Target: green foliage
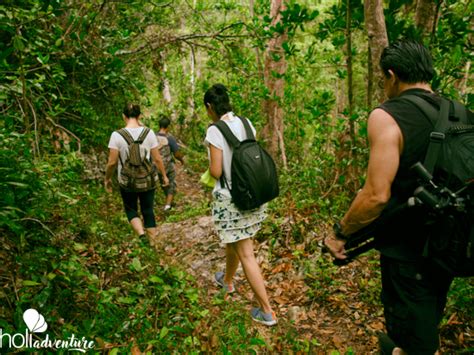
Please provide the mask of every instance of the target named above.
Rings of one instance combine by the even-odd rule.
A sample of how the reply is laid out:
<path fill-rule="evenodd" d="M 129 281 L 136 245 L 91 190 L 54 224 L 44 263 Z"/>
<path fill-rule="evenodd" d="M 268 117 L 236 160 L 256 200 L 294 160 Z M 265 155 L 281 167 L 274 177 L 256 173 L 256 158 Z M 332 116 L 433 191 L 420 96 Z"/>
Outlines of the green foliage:
<path fill-rule="evenodd" d="M 458 312 L 466 309 L 470 318 L 474 317 L 474 300 L 472 296 L 472 293 L 474 289 L 474 280 L 471 278 L 456 278 L 453 283 L 451 287 L 449 292 L 448 303 L 448 307 L 454 311 Z"/>
<path fill-rule="evenodd" d="M 323 304 L 327 302 L 329 296 L 336 288 L 335 286 L 339 285 L 343 282 L 336 276 L 337 272 L 337 269 L 328 258 L 318 257 L 307 261 L 305 267 L 305 274 L 306 282 L 310 288 L 309 293 L 309 297 L 316 302 Z"/>
<path fill-rule="evenodd" d="M 469 42 L 473 32 L 472 25 L 474 15 L 472 2 L 456 1 L 442 1 L 439 7 L 439 18 L 436 28 L 424 41 L 430 50 L 433 57 L 437 74 L 432 83 L 432 88 L 450 97 L 466 103 L 468 107 L 473 108 L 472 93 L 460 87 L 462 82 L 466 81 L 463 85 L 468 85 L 473 80 L 468 78 L 468 70 L 467 63 L 473 60 L 472 44 Z M 406 16 L 406 11 L 403 7 L 409 5 L 411 1 L 404 0 L 400 1 L 391 1 L 385 13 L 389 43 L 402 38 L 412 38 L 421 40 L 421 34 L 413 22 L 412 18 Z"/>
<path fill-rule="evenodd" d="M 9 166 L 6 171 L 9 179 L 2 188 L 2 193 L 8 193 L 6 187 L 16 186 L 9 203 L 12 205 L 25 202 L 20 219 L 9 216 L 9 224 L 2 226 L 4 233 L 2 243 L 18 248 L 15 258 L 16 284 L 5 288 L 8 292 L 5 296 L 17 295 L 14 306 L 4 317 L 8 325 L 5 329 L 23 329 L 22 313 L 30 307 L 40 311 L 48 321 L 50 334 L 54 338 L 66 338 L 73 334 L 97 341 L 99 345 L 116 344 L 130 348 L 133 339 L 142 348 L 149 346 L 157 352 L 194 348 L 196 344 L 191 340 L 195 327 L 203 316 L 200 306 L 198 290 L 194 287 L 192 278 L 180 270 L 160 265 L 159 256 L 148 247 L 140 246 L 136 237 L 130 235 L 129 227 L 123 220 L 119 201 L 104 196 L 102 188 L 94 183 L 85 185 L 81 178 L 84 172 L 81 162 L 75 155 L 58 155 L 31 167 L 37 185 L 22 183 L 26 177 L 21 174 L 14 174 L 16 166 Z"/>
<path fill-rule="evenodd" d="M 44 227 L 43 221 L 55 218 L 54 207 L 61 204 L 75 205 L 78 201 L 75 197 L 77 190 L 74 186 L 69 193 L 64 190 L 65 184 L 74 184 L 81 181 L 80 175 L 82 170 L 82 164 L 75 153 L 54 156 L 50 161 L 46 160 L 35 162 L 31 158 L 31 146 L 27 145 L 27 134 L 8 133 L 4 130 L 0 130 L 0 137 L 8 149 L 0 150 L 0 167 L 4 178 L 0 182 L 0 192 L 4 198 L 0 228 L 6 228 L 15 234 L 19 238 L 18 243 L 22 247 L 25 235 L 29 232 L 32 223 L 36 223 Z M 35 238 L 34 234 L 30 232 L 30 237 Z"/>
<path fill-rule="evenodd" d="M 218 293 L 213 300 L 213 304 L 220 308 L 220 313 L 210 325 L 209 332 L 219 340 L 219 348 L 223 354 L 244 353 L 253 354 L 257 354 L 262 351 L 272 351 L 271 346 L 265 341 L 254 327 L 251 327 L 250 321 L 250 317 L 243 313 L 241 304 L 237 303 L 230 299 L 226 300 L 223 293 Z"/>
<path fill-rule="evenodd" d="M 461 88 L 461 85 L 455 85 L 455 83 L 465 81 L 464 85 L 472 87 L 472 75 L 469 80 L 468 68 L 467 64 L 473 62 L 474 56 L 470 42 L 473 33 L 472 24 L 474 17 L 474 5 L 472 3 L 465 4 L 461 2 L 448 1 L 443 3 L 442 9 L 443 13 L 437 26 L 435 35 L 431 40 L 430 46 L 435 61 L 437 65 L 438 72 L 433 84 L 434 88 L 439 90 L 451 97 L 463 101 L 473 110 L 474 104 L 472 93 Z"/>
<path fill-rule="evenodd" d="M 102 144 L 111 127 L 117 126 L 118 110 L 137 87 L 140 76 L 135 66 L 126 66 L 123 60 L 113 54 L 126 43 L 122 36 L 117 36 L 118 27 L 124 23 L 116 23 L 107 14 L 112 8 L 104 9 L 100 1 L 92 1 L 80 6 L 74 6 L 68 2 L 40 2 L 31 0 L 0 5 L 0 51 L 3 55 L 0 59 L 0 86 L 2 93 L 0 99 L 0 106 L 7 109 L 4 124 L 7 129 L 27 132 L 35 130 L 36 138 L 43 136 L 55 136 L 58 145 L 51 145 L 51 141 L 39 139 L 35 150 L 58 148 L 69 144 L 70 140 L 74 141 L 73 147 L 78 148 L 81 141 L 87 144 Z M 121 33 L 127 33 L 127 27 L 121 27 Z"/>
<path fill-rule="evenodd" d="M 218 346 L 223 353 L 252 353 L 276 351 L 254 330 L 249 330 L 249 319 L 242 317 L 242 305 L 233 305 L 217 297 L 213 303 L 222 313 L 217 317 L 199 306 L 203 301 L 194 281 L 182 270 L 161 265 L 160 257 L 132 237 L 118 199 L 105 195 L 98 179 L 87 177 L 82 152 L 104 150 L 111 131 L 120 126 L 122 105 L 131 99 L 140 103 L 146 116 L 143 122 L 156 128 L 158 114 L 165 114 L 173 119 L 172 132 L 186 144 L 187 170 L 196 177 L 208 168 L 206 150 L 202 143 L 209 120 L 202 102 L 204 91 L 218 81 L 228 86 L 235 112 L 251 119 L 260 134 L 269 119 L 263 113 L 262 102 L 272 96 L 264 82 L 265 51 L 272 36 L 287 33 L 287 39 L 274 59 L 286 58 L 287 70 L 281 77 L 285 80 L 284 98 L 278 101 L 285 112 L 283 133 L 289 169 L 281 171 L 281 197 L 270 205 L 271 216 L 262 233 L 272 249 L 278 244 L 306 243 L 304 252 L 298 249 L 293 256 L 302 264 L 312 300 L 323 303 L 342 282 L 337 271 L 326 257 L 304 259 L 303 253 L 317 254 L 319 247 L 308 241 L 308 231 L 319 224 L 341 217 L 351 201 L 353 193 L 362 185 L 368 152 L 366 118 L 372 107 L 366 107 L 367 43 L 362 2 L 346 0 L 341 2 L 287 1 L 281 23 L 271 25 L 269 1 L 255 0 L 253 18 L 246 2 L 172 1 L 67 1 L 6 0 L 0 6 L 0 142 L 1 197 L 0 230 L 6 258 L 4 265 L 15 281 L 1 279 L 0 304 L 3 316 L 0 327 L 8 332 L 23 328 L 22 311 L 35 306 L 49 321 L 51 335 L 64 338 L 72 333 L 96 340 L 100 347 L 115 353 L 130 352 L 133 343 L 157 353 L 205 351 L 199 327 L 206 325 L 218 338 Z M 433 53 L 437 74 L 432 87 L 473 107 L 472 80 L 467 73 L 472 59 L 472 1 L 442 1 L 436 30 L 424 40 Z M 413 19 L 414 1 L 399 0 L 386 2 L 385 17 L 390 42 L 403 37 L 421 38 Z M 346 29 L 347 1 L 350 1 L 354 78 L 354 105 L 351 117 L 347 106 Z M 456 279 L 447 309 L 461 312 L 472 308 L 472 281 Z M 378 273 L 371 279 L 357 279 L 361 300 L 378 309 Z M 280 338 L 295 352 L 312 352 L 320 346 L 317 340 L 301 340 L 291 331 Z M 206 201 L 186 207 L 179 215 L 168 217 L 167 222 L 175 222 L 209 213 Z M 162 90 L 169 84 L 171 103 L 164 100 Z M 348 124 L 353 124 L 356 137 L 348 137 Z"/>

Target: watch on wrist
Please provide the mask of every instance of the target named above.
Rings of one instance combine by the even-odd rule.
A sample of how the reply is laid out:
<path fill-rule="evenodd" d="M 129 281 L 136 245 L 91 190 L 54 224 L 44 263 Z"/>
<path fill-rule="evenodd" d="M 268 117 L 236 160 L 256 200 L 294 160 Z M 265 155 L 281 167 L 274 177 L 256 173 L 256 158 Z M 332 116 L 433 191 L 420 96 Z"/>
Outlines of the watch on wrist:
<path fill-rule="evenodd" d="M 348 240 L 348 236 L 344 235 L 342 232 L 342 228 L 340 223 L 338 222 L 336 222 L 333 226 L 333 230 L 335 235 L 337 239 L 344 241 L 346 241 Z"/>

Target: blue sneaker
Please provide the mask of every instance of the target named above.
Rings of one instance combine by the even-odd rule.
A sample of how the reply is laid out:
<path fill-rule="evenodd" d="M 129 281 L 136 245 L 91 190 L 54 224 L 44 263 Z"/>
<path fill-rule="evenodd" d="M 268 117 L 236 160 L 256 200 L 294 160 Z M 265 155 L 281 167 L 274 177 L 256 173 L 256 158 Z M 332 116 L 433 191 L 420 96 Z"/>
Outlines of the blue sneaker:
<path fill-rule="evenodd" d="M 219 271 L 215 273 L 215 281 L 217 285 L 225 289 L 227 293 L 233 293 L 235 290 L 233 283 L 227 284 L 225 284 L 224 279 L 225 273 L 221 271 Z"/>
<path fill-rule="evenodd" d="M 269 313 L 264 313 L 262 309 L 260 308 L 252 308 L 251 313 L 252 319 L 257 322 L 261 323 L 268 326 L 272 326 L 278 323 L 277 322 L 277 321 L 275 313 L 273 311 Z"/>

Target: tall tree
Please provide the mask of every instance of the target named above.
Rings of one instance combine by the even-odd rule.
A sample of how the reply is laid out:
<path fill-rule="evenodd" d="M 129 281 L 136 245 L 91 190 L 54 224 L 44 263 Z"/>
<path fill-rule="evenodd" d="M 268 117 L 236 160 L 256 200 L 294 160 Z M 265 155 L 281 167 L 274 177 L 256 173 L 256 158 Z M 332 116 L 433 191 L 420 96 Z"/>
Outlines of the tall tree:
<path fill-rule="evenodd" d="M 162 65 L 162 90 L 163 98 L 166 104 L 170 107 L 172 102 L 171 95 L 170 83 L 169 83 L 167 70 L 166 57 L 164 51 L 160 51 L 160 58 Z"/>
<path fill-rule="evenodd" d="M 346 49 L 347 81 L 348 104 L 349 120 L 349 133 L 352 141 L 355 141 L 355 136 L 354 123 L 352 119 L 353 109 L 353 80 L 352 47 L 352 28 L 351 30 L 352 19 L 351 0 L 346 0 Z"/>
<path fill-rule="evenodd" d="M 271 35 L 265 55 L 264 66 L 264 72 L 265 84 L 268 90 L 268 97 L 263 104 L 265 114 L 268 120 L 263 132 L 268 142 L 268 150 L 273 156 L 282 162 L 286 169 L 287 161 L 283 136 L 284 128 L 284 124 L 283 120 L 284 112 L 282 105 L 285 81 L 284 77 L 287 67 L 283 45 L 288 38 L 286 30 L 278 30 L 277 27 L 282 21 L 281 11 L 285 10 L 285 5 L 283 0 L 272 0 L 270 13 L 271 21 Z"/>
<path fill-rule="evenodd" d="M 422 37 L 424 37 L 431 34 L 435 26 L 436 16 L 436 1 L 428 0 L 417 0 L 415 15 L 415 23 L 416 27 L 420 30 Z"/>
<path fill-rule="evenodd" d="M 379 62 L 381 54 L 384 48 L 388 46 L 388 39 L 383 8 L 383 0 L 365 0 L 364 7 L 364 12 L 369 44 L 370 59 L 373 77 L 368 80 L 379 84 L 383 82 L 383 74 L 379 67 Z M 369 93 L 368 97 L 372 97 L 376 102 L 382 102 L 384 98 L 384 93 L 381 85 L 374 85 L 375 91 L 372 96 L 372 93 Z"/>
<path fill-rule="evenodd" d="M 367 107 L 371 107 L 373 99 L 373 81 L 374 79 L 372 61 L 372 57 L 370 45 L 367 40 L 367 93 L 367 99 L 366 104 L 367 102 Z"/>
<path fill-rule="evenodd" d="M 259 75 L 263 76 L 263 71 L 262 67 L 260 50 L 257 46 L 254 49 L 256 57 L 257 70 L 258 70 Z M 255 13 L 254 6 L 255 8 L 254 0 L 249 0 L 249 9 L 250 17 L 253 19 L 255 15 Z"/>

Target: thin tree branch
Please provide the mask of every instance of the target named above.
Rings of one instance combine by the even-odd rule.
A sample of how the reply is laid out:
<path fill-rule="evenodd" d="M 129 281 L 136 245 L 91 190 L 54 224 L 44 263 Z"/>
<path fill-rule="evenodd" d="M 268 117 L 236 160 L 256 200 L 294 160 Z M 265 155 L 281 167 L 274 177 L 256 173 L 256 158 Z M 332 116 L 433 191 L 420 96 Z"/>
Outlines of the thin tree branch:
<path fill-rule="evenodd" d="M 38 156 L 39 158 L 40 154 L 39 142 L 38 133 L 38 127 L 37 116 L 34 108 L 33 105 L 30 100 L 26 98 L 26 102 L 27 102 L 31 110 L 34 120 L 34 125 L 35 141 L 35 145 Z"/>
<path fill-rule="evenodd" d="M 243 24 L 242 22 L 238 22 L 226 26 L 216 32 L 212 33 L 187 34 L 175 37 L 171 37 L 168 39 L 163 41 L 152 39 L 134 49 L 126 50 L 120 50 L 114 53 L 118 56 L 123 55 L 137 54 L 147 50 L 148 47 L 150 50 L 154 50 L 165 45 L 181 41 L 185 42 L 193 39 L 202 38 L 210 38 L 214 39 L 219 38 L 239 38 L 248 37 L 251 35 L 223 35 L 222 33 L 231 28 Z"/>
<path fill-rule="evenodd" d="M 26 217 L 19 220 L 24 221 L 33 221 L 39 224 L 54 237 L 56 237 L 56 236 L 43 222 L 38 219 L 34 218 Z"/>
<path fill-rule="evenodd" d="M 172 1 L 167 2 L 169 3 L 158 4 L 153 1 L 150 1 L 151 4 L 156 7 L 161 8 L 167 7 L 171 5 L 174 2 Z"/>
<path fill-rule="evenodd" d="M 64 131 L 69 134 L 77 140 L 78 146 L 78 152 L 82 151 L 81 150 L 81 139 L 79 138 L 72 132 L 71 131 L 55 122 L 50 117 L 46 116 L 46 119 L 49 121 L 56 127 L 63 130 Z"/>

